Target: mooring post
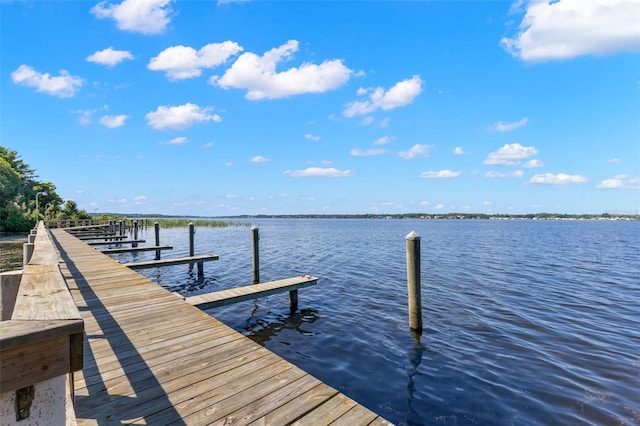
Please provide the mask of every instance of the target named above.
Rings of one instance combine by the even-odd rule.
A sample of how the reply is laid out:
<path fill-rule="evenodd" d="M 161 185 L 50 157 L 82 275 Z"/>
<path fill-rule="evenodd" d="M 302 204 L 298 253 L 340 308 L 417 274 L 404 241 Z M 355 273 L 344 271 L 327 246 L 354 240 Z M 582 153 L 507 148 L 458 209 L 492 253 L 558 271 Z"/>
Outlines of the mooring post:
<path fill-rule="evenodd" d="M 133 223 L 133 239 L 136 240 L 138 239 L 138 222 L 136 219 Z M 138 243 L 134 243 L 136 242 L 132 243 L 132 247 L 138 247 Z"/>
<path fill-rule="evenodd" d="M 289 299 L 290 311 L 292 314 L 295 313 L 298 307 L 298 290 L 297 289 L 289 291 Z"/>
<path fill-rule="evenodd" d="M 155 239 L 155 243 L 156 247 L 160 245 L 160 226 L 159 224 L 156 220 L 154 223 Z M 160 260 L 161 254 L 161 250 L 157 249 L 159 250 L 156 250 L 155 260 Z"/>
<path fill-rule="evenodd" d="M 406 252 L 407 272 L 408 294 L 409 325 L 410 329 L 417 332 L 421 332 L 423 328 L 422 319 L 421 290 L 420 247 L 420 237 L 414 230 L 406 236 Z"/>
<path fill-rule="evenodd" d="M 259 275 L 259 227 L 255 225 L 251 227 L 252 237 L 252 257 L 253 283 L 256 284 L 260 282 Z"/>
<path fill-rule="evenodd" d="M 193 257 L 195 252 L 194 249 L 194 242 L 195 226 L 191 221 L 188 225 L 189 231 L 189 257 Z"/>
<path fill-rule="evenodd" d="M 122 236 L 124 235 L 124 222 L 125 221 L 121 220 L 119 222 L 119 235 Z"/>

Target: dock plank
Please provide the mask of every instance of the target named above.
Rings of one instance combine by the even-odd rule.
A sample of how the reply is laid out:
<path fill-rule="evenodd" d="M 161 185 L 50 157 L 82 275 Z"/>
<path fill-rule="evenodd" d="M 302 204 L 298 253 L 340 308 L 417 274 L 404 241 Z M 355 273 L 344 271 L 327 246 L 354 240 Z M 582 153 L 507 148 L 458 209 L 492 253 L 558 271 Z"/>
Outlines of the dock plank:
<path fill-rule="evenodd" d="M 141 269 L 165 266 L 170 266 L 184 264 L 193 264 L 201 262 L 208 261 L 218 260 L 220 256 L 213 254 L 205 254 L 207 255 L 188 256 L 188 257 L 164 259 L 138 262 L 125 263 L 124 265 L 132 269 Z"/>
<path fill-rule="evenodd" d="M 317 379 L 156 284 L 60 229 L 49 231 L 61 257 L 60 269 L 84 322 L 85 332 L 84 353 L 84 369 L 74 374 L 76 416 L 78 424 L 165 424 L 173 421 L 179 424 L 286 424 L 302 419 L 318 420 L 323 425 L 358 412 L 351 412 L 358 404 Z M 362 413 L 368 419 L 385 421 L 363 406 Z M 184 263 L 198 262 L 192 258 Z"/>

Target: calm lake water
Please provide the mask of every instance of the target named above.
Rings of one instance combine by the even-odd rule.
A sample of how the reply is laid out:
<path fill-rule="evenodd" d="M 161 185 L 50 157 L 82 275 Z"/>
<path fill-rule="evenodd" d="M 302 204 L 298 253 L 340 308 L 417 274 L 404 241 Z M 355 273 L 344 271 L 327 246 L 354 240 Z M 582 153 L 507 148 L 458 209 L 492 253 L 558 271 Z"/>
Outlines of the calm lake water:
<path fill-rule="evenodd" d="M 272 219 L 252 223 L 260 226 L 261 281 L 305 274 L 319 276 L 318 286 L 299 290 L 300 311 L 289 314 L 287 293 L 208 311 L 212 315 L 393 422 L 408 425 L 553 425 L 609 425 L 640 424 L 640 222 L 584 221 L 490 221 L 315 219 Z M 251 284 L 251 233 L 248 227 L 198 228 L 195 235 L 196 254 L 218 253 L 221 260 L 204 264 L 204 280 L 186 265 L 143 271 L 148 277 L 173 290 L 188 295 Z M 405 245 L 405 236 L 413 230 L 422 237 L 422 292 L 424 332 L 418 341 L 408 330 Z M 181 257 L 188 252 L 187 228 L 161 230 L 161 243 L 175 246 L 162 257 Z M 122 261 L 152 259 L 153 253 L 117 256 Z M 153 228 L 142 234 L 150 245 L 153 241 Z"/>

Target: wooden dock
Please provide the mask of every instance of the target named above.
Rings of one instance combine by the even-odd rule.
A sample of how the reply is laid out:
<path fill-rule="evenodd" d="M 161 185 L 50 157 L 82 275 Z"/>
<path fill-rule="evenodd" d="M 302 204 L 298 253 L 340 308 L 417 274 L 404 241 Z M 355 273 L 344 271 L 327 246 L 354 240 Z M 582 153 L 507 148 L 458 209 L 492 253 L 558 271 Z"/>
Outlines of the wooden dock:
<path fill-rule="evenodd" d="M 60 254 L 60 268 L 83 319 L 85 328 L 84 365 L 82 372 L 75 373 L 75 407 L 78 424 L 137 424 L 160 425 L 171 423 L 181 425 L 223 424 L 290 425 L 362 425 L 389 424 L 386 420 L 302 370 L 144 277 L 62 230 L 50 230 L 52 239 Z"/>

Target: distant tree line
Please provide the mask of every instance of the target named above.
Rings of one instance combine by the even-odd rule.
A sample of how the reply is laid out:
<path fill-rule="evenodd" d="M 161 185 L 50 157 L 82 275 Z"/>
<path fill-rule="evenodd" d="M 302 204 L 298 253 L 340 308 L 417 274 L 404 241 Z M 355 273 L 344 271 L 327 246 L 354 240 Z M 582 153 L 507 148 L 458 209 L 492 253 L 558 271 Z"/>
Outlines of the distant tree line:
<path fill-rule="evenodd" d="M 76 202 L 72 200 L 63 200 L 56 192 L 55 184 L 39 181 L 33 169 L 22 160 L 16 151 L 0 146 L 0 232 L 28 232 L 35 224 L 37 219 L 88 219 L 92 217 L 85 211 L 77 208 Z M 37 205 L 39 210 L 36 212 L 36 196 L 39 192 Z"/>

